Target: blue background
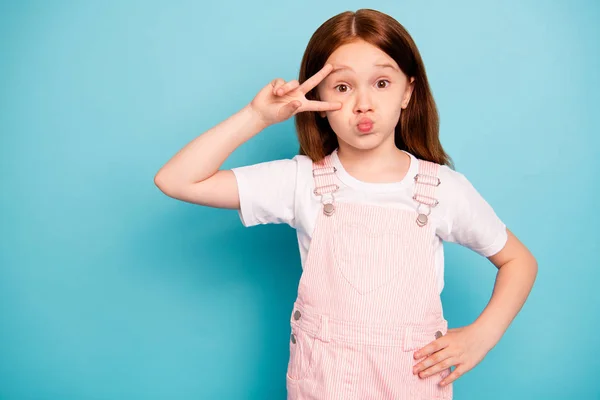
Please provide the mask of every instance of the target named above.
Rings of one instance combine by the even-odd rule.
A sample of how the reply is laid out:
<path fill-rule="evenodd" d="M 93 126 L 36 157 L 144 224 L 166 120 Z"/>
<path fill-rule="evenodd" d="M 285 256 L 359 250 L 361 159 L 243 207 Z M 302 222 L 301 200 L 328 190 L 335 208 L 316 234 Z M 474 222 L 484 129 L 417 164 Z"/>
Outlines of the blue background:
<path fill-rule="evenodd" d="M 154 174 L 180 147 L 247 104 L 262 86 L 274 78 L 295 79 L 305 45 L 318 25 L 339 12 L 367 7 L 387 12 L 407 27 L 421 51 L 440 112 L 442 142 L 456 164 L 539 260 L 539 275 L 529 300 L 500 342 L 476 368 L 454 383 L 456 399 L 599 399 L 600 264 L 598 227 L 600 100 L 600 4 L 595 1 L 335 1 L 172 2 L 1 1 L 0 16 L 0 399 L 284 399 L 289 335 L 288 320 L 301 272 L 295 232 L 285 225 L 243 228 L 235 211 L 209 209 L 167 198 L 153 185 Z M 446 247 L 446 287 L 442 295 L 451 328 L 471 323 L 489 301 L 496 272 L 492 264 L 469 250 L 449 243 Z M 297 145 L 292 120 L 272 127 L 238 149 L 226 163 L 226 168 L 296 155 Z"/>

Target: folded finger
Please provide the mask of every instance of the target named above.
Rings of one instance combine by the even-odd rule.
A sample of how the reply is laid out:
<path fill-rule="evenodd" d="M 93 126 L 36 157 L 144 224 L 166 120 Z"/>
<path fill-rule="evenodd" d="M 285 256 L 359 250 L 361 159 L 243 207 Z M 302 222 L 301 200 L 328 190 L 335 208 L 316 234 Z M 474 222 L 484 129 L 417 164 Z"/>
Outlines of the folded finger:
<path fill-rule="evenodd" d="M 300 101 L 295 100 L 288 103 L 281 108 L 279 112 L 280 116 L 286 119 L 292 116 L 301 105 Z"/>
<path fill-rule="evenodd" d="M 271 82 L 271 84 L 273 87 L 272 93 L 275 95 L 276 95 L 276 90 L 284 84 L 285 84 L 285 81 L 281 78 L 277 78 Z"/>
<path fill-rule="evenodd" d="M 299 87 L 299 83 L 296 79 L 286 83 L 276 89 L 275 94 L 279 96 L 282 96 L 286 94 L 292 90 L 298 87 Z"/>

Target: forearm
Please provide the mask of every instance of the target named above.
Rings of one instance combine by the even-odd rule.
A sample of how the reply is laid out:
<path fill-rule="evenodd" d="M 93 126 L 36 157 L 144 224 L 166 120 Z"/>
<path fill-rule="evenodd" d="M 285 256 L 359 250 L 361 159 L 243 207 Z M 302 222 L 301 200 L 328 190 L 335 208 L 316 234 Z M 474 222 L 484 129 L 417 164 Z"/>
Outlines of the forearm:
<path fill-rule="evenodd" d="M 225 120 L 194 139 L 173 156 L 156 174 L 156 180 L 161 182 L 162 186 L 179 185 L 201 182 L 216 173 L 221 166 L 234 150 L 265 128 L 257 114 L 248 105 Z"/>
<path fill-rule="evenodd" d="M 473 324 L 482 330 L 482 334 L 490 340 L 490 349 L 498 342 L 522 307 L 526 300 L 533 286 L 538 270 L 536 260 L 532 257 L 524 257 L 511 260 L 499 268 L 491 298 L 485 309 Z"/>

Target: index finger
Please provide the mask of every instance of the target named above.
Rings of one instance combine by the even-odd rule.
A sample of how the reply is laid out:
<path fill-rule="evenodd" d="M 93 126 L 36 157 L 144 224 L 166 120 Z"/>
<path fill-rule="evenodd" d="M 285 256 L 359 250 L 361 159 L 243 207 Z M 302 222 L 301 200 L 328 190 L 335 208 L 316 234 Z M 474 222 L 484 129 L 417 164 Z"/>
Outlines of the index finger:
<path fill-rule="evenodd" d="M 333 70 L 333 66 L 330 64 L 326 64 L 321 70 L 308 79 L 301 85 L 297 88 L 304 94 L 308 93 L 311 90 L 315 87 Z"/>
<path fill-rule="evenodd" d="M 436 339 L 414 353 L 414 357 L 415 359 L 419 359 L 423 357 L 426 357 L 444 348 L 443 343 L 439 340 L 441 339 Z"/>

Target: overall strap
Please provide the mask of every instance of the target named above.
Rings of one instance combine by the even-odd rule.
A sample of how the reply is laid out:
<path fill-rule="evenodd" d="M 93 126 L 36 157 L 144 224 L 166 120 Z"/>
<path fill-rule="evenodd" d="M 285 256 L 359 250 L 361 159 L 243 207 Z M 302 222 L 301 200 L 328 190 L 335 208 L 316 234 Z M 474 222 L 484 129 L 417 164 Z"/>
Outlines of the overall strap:
<path fill-rule="evenodd" d="M 318 162 L 313 162 L 312 171 L 315 184 L 314 194 L 321 197 L 321 202 L 323 205 L 323 211 L 326 216 L 331 216 L 335 211 L 334 201 L 335 201 L 333 193 L 339 189 L 339 187 L 336 182 L 335 177 L 336 168 L 332 164 L 330 155 L 329 155 Z"/>
<path fill-rule="evenodd" d="M 416 210 L 418 214 L 416 221 L 419 226 L 425 226 L 428 221 L 428 217 L 431 212 L 431 208 L 437 206 L 439 202 L 436 197 L 435 194 L 437 188 L 441 183 L 440 179 L 438 175 L 439 171 L 439 164 L 419 159 L 419 169 L 414 178 L 415 182 L 415 186 L 413 198 L 418 204 Z"/>

